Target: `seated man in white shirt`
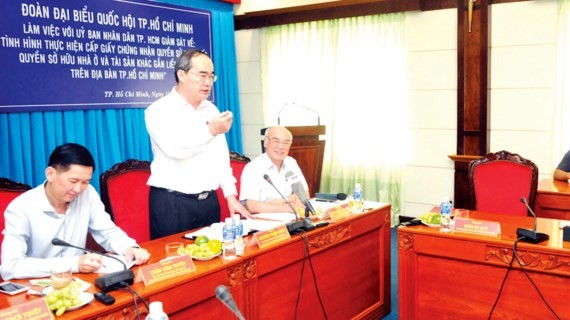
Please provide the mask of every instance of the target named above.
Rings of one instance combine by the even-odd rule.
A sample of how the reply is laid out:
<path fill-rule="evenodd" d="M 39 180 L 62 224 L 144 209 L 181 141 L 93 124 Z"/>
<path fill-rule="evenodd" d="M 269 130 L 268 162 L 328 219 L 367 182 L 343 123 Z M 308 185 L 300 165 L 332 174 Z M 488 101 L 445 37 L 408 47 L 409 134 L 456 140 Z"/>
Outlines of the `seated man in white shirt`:
<path fill-rule="evenodd" d="M 69 247 L 57 246 L 52 245 L 52 239 L 57 238 L 78 247 L 85 247 L 89 230 L 95 241 L 107 250 L 125 256 L 126 260 L 141 264 L 147 262 L 150 256 L 147 250 L 139 248 L 136 242 L 112 222 L 95 189 L 89 184 L 94 170 L 94 159 L 86 148 L 78 144 L 68 143 L 58 147 L 51 153 L 46 171 L 46 181 L 37 187 L 22 194 L 10 203 L 5 212 L 5 227 L 1 253 L 0 275 L 4 280 L 48 276 L 52 268 L 67 266 L 74 272 L 88 273 L 97 271 L 102 265 L 102 256 Z"/>
<path fill-rule="evenodd" d="M 293 192 L 291 186 L 294 182 L 286 177 L 295 177 L 302 183 L 304 189 L 308 191 L 308 185 L 295 159 L 288 156 L 289 151 L 292 141 L 292 133 L 284 127 L 277 126 L 266 129 L 264 142 L 265 152 L 246 165 L 241 176 L 240 201 L 251 213 L 292 212 L 291 206 L 297 210 L 305 210 L 305 206 Z M 275 186 L 283 196 L 287 198 L 287 203 L 270 183 L 263 178 L 266 173 Z"/>

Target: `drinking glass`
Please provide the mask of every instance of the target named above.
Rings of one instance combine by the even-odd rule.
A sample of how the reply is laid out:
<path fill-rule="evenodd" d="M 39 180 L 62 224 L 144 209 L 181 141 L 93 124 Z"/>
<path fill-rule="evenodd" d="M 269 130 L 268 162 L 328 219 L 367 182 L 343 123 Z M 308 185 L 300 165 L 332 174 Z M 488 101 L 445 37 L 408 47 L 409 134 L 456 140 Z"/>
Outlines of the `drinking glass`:
<path fill-rule="evenodd" d="M 70 266 L 57 266 L 52 269 L 50 274 L 51 276 L 52 287 L 57 290 L 65 288 L 68 285 L 73 281 L 72 271 Z"/>
<path fill-rule="evenodd" d="M 172 243 L 167 243 L 165 247 L 166 251 L 166 257 L 172 257 L 179 256 L 178 250 L 183 247 L 183 244 L 179 242 L 170 242 Z"/>
<path fill-rule="evenodd" d="M 469 217 L 469 210 L 467 209 L 455 209 L 454 212 L 455 219 L 468 219 Z"/>

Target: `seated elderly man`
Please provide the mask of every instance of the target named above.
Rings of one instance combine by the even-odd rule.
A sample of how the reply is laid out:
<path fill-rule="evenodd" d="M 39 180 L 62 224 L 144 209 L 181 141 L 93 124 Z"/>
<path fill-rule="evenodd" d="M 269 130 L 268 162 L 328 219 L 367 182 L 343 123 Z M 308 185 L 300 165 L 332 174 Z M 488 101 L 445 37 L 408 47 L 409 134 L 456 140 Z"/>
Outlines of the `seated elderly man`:
<path fill-rule="evenodd" d="M 553 178 L 557 180 L 561 180 L 566 181 L 570 178 L 570 151 L 568 151 L 563 158 L 555 170 L 553 174 Z"/>
<path fill-rule="evenodd" d="M 289 151 L 292 141 L 292 133 L 284 127 L 278 126 L 266 129 L 264 141 L 265 152 L 246 165 L 241 176 L 240 200 L 251 213 L 292 212 L 291 206 L 297 210 L 301 209 L 304 210 L 305 206 L 293 192 L 292 188 L 292 184 L 298 181 L 302 184 L 304 190 L 308 191 L 308 185 L 295 159 L 288 156 Z M 287 203 L 284 200 L 270 183 L 263 178 L 266 174 L 281 194 L 287 198 Z"/>
<path fill-rule="evenodd" d="M 41 277 L 49 275 L 52 268 L 67 266 L 74 272 L 88 273 L 97 271 L 102 265 L 102 256 L 90 253 L 86 254 L 80 249 L 52 245 L 52 239 L 57 238 L 78 247 L 85 247 L 89 230 L 94 239 L 105 249 L 125 256 L 127 260 L 140 264 L 145 263 L 150 257 L 148 251 L 139 247 L 136 242 L 112 222 L 95 189 L 89 184 L 94 170 L 94 159 L 86 148 L 77 144 L 69 143 L 57 147 L 50 156 L 48 166 L 45 171 L 46 181 L 37 187 L 22 194 L 11 202 L 4 213 L 5 217 L 4 239 L 2 243 L 0 273 L 3 279 Z"/>

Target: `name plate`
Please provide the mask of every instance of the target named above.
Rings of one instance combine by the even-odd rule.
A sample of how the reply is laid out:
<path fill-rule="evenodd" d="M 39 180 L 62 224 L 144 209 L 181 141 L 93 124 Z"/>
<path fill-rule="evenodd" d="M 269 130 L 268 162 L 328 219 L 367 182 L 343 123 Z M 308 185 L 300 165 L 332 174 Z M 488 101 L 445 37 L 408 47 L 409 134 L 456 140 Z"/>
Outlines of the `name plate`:
<path fill-rule="evenodd" d="M 172 258 L 149 265 L 141 267 L 140 270 L 145 285 L 148 285 L 190 273 L 196 270 L 190 255 L 183 255 L 181 256 Z"/>
<path fill-rule="evenodd" d="M 54 314 L 50 311 L 47 303 L 45 298 L 43 299 L 35 299 L 27 303 L 20 304 L 12 307 L 0 310 L 0 320 L 28 320 L 41 320 L 54 319 Z"/>
<path fill-rule="evenodd" d="M 340 219 L 345 218 L 353 214 L 353 213 L 350 207 L 349 203 L 347 203 L 331 208 L 327 210 L 327 214 L 332 221 L 336 221 Z"/>
<path fill-rule="evenodd" d="M 501 231 L 499 222 L 480 220 L 470 219 L 456 218 L 454 232 L 463 232 L 494 236 L 500 235 Z"/>
<path fill-rule="evenodd" d="M 254 238 L 260 248 L 263 248 L 269 246 L 287 239 L 290 239 L 290 235 L 285 225 L 281 225 L 277 227 L 263 232 L 258 232 L 254 234 Z"/>

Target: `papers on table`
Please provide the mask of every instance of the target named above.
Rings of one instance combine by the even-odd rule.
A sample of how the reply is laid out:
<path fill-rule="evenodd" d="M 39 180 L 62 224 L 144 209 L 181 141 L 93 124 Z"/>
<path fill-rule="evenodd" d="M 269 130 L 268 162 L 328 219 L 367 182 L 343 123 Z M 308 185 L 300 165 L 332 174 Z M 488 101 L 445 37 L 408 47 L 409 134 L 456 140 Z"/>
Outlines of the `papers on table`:
<path fill-rule="evenodd" d="M 121 262 L 107 256 L 103 256 L 102 261 L 102 266 L 95 273 L 103 273 L 105 274 L 124 270 L 124 264 L 129 270 L 135 263 L 135 261 L 127 261 L 126 257 L 117 255 L 111 255 L 121 261 Z"/>
<path fill-rule="evenodd" d="M 261 219 L 264 220 L 269 220 L 285 222 L 289 222 L 293 220 L 297 217 L 292 213 L 288 213 L 284 212 L 285 213 L 262 213 L 254 214 L 255 220 Z"/>
<path fill-rule="evenodd" d="M 284 212 L 278 213 L 262 213 L 254 214 L 255 219 L 242 220 L 244 228 L 244 234 L 248 234 L 252 231 L 266 231 L 295 220 L 296 216 L 292 213 Z M 184 238 L 190 239 L 194 240 L 197 236 L 204 235 L 211 239 L 223 240 L 223 231 L 224 222 L 215 223 L 208 227 L 205 227 L 190 233 L 185 234 Z M 317 216 L 322 219 L 328 219 L 326 212 L 337 207 L 348 204 L 348 201 L 340 201 L 326 202 L 316 201 L 313 199 L 311 203 L 317 212 L 321 213 Z M 384 204 L 376 202 L 365 201 L 365 211 L 382 206 Z"/>
<path fill-rule="evenodd" d="M 244 227 L 247 226 L 249 230 L 264 231 L 272 229 L 279 226 L 279 225 L 283 225 L 286 223 L 285 222 L 277 220 L 271 220 L 253 219 L 249 219 L 245 221 L 244 222 Z"/>
<path fill-rule="evenodd" d="M 221 223 L 215 223 L 208 227 L 205 227 L 196 231 L 190 233 L 184 234 L 184 238 L 190 239 L 194 239 L 198 236 L 202 235 L 206 236 L 210 239 L 216 239 L 222 241 L 223 239 L 223 229 L 224 223 L 219 222 Z M 245 230 L 245 226 L 244 224 L 244 228 Z"/>

